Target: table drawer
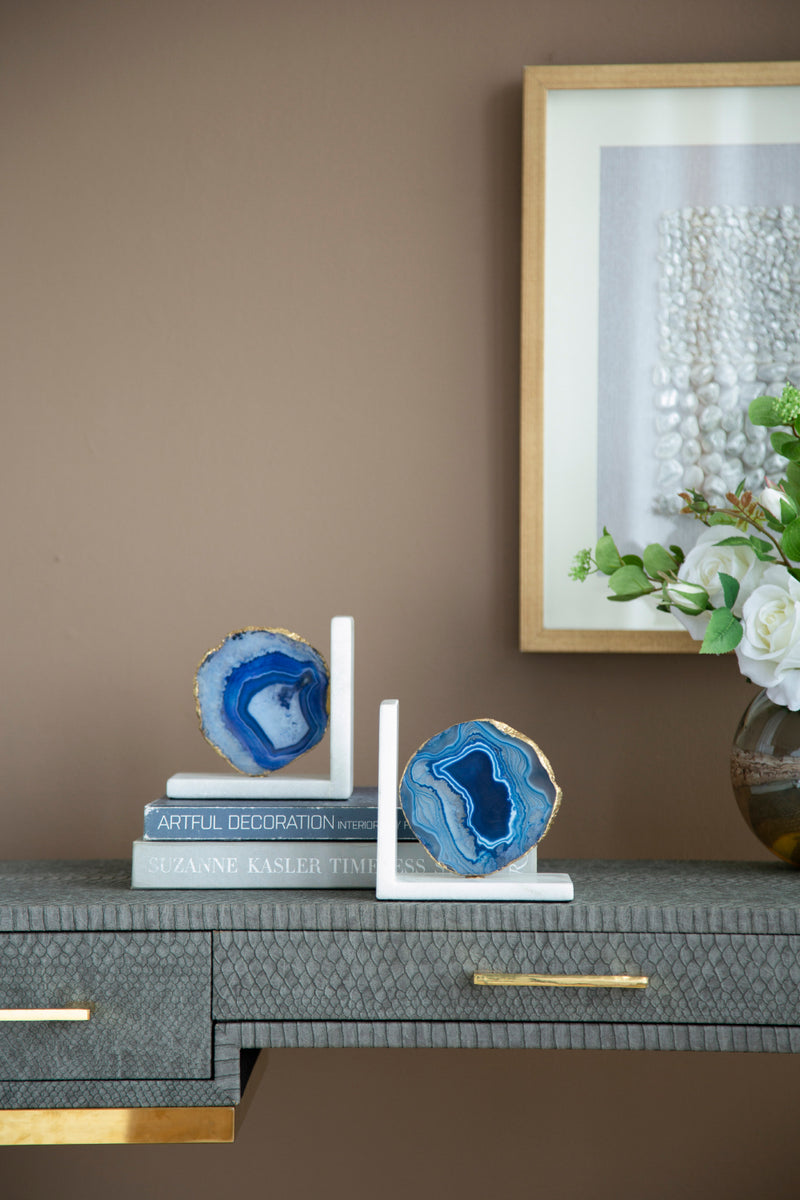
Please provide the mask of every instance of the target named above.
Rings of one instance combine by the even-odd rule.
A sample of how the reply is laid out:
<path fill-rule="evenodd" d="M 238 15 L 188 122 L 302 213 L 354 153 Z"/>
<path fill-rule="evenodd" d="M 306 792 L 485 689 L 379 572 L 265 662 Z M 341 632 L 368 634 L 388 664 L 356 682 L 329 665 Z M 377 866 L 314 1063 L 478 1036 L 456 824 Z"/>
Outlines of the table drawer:
<path fill-rule="evenodd" d="M 0 1007 L 8 1018 L 17 1016 L 5 1010 L 90 1008 L 89 1021 L 4 1019 L 0 1024 L 0 1080 L 139 1079 L 208 1078 L 211 1073 L 211 937 L 210 933 L 156 932 L 148 933 L 0 934 Z"/>
<path fill-rule="evenodd" d="M 234 932 L 215 934 L 213 1016 L 226 1020 L 398 1020 L 577 1021 L 786 1025 L 800 1022 L 800 936 L 564 933 L 560 934 L 411 932 Z M 648 976 L 647 988 L 475 986 L 474 972 L 596 976 Z"/>

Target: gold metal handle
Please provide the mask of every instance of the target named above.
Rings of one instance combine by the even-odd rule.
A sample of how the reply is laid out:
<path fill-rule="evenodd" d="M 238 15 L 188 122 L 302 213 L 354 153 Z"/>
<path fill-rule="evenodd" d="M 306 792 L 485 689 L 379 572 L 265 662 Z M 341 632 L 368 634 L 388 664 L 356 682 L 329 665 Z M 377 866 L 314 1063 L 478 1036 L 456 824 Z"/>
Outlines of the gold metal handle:
<path fill-rule="evenodd" d="M 31 1022 L 54 1021 L 88 1021 L 91 1017 L 91 1009 L 87 1007 L 59 1008 L 55 1009 L 39 1008 L 32 1009 L 14 1008 L 0 1009 L 0 1022 Z"/>
<path fill-rule="evenodd" d="M 613 988 L 642 989 L 648 987 L 649 976 L 617 975 L 562 975 L 540 974 L 514 974 L 483 972 L 474 972 L 473 983 L 477 985 L 515 987 L 522 986 L 576 988 Z"/>

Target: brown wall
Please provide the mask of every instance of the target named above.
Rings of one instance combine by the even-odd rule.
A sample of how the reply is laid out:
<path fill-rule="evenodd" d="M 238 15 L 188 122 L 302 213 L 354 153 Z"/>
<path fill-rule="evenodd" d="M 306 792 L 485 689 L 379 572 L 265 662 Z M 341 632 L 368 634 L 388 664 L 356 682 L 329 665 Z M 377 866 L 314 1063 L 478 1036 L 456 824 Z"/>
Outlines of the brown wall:
<path fill-rule="evenodd" d="M 357 632 L 357 782 L 375 782 L 378 701 L 401 698 L 401 757 L 442 726 L 477 715 L 495 716 L 532 735 L 550 755 L 566 797 L 546 847 L 549 857 L 763 857 L 734 808 L 726 779 L 729 738 L 752 692 L 730 660 L 640 656 L 522 655 L 516 648 L 521 75 L 524 64 L 800 59 L 800 7 L 791 0 L 4 0 L 0 6 L 0 126 L 2 141 L 3 542 L 2 838 L 3 857 L 127 857 L 146 801 L 160 794 L 170 772 L 219 766 L 196 730 L 191 687 L 195 662 L 229 630 L 249 624 L 288 624 L 325 650 L 331 614 L 353 613 Z M 274 1053 L 234 1148 L 9 1150 L 0 1153 L 0 1184 L 6 1196 L 207 1196 L 244 1191 L 289 1198 L 457 1193 L 466 1199 L 502 1189 L 604 1200 L 635 1184 L 654 1198 L 796 1196 L 790 1161 L 800 1083 L 796 1063 L 774 1056 L 342 1051 Z"/>

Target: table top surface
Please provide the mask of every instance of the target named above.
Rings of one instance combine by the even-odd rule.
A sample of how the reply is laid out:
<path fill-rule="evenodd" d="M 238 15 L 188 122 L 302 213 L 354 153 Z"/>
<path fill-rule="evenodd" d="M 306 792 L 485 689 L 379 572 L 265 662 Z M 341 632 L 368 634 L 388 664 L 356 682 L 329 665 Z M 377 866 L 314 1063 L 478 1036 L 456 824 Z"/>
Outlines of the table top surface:
<path fill-rule="evenodd" d="M 645 931 L 649 932 L 800 934 L 800 871 L 776 862 L 626 861 L 562 860 L 540 863 L 540 870 L 566 872 L 574 879 L 575 899 L 570 902 L 377 901 L 371 890 L 142 890 L 130 888 L 130 863 L 126 860 L 54 861 L 0 861 L 0 932 L 99 930 L 200 929 L 304 929 L 548 931 Z"/>

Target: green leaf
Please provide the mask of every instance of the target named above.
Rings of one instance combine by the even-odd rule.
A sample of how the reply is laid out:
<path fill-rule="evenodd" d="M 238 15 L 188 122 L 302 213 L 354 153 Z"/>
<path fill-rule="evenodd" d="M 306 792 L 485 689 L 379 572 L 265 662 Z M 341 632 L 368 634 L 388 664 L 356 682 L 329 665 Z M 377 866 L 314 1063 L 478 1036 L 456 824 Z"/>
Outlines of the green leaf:
<path fill-rule="evenodd" d="M 776 448 L 778 453 L 788 460 L 795 462 L 800 461 L 800 440 L 790 435 L 785 435 L 780 449 Z M 770 437 L 775 438 L 775 433 Z"/>
<path fill-rule="evenodd" d="M 776 561 L 774 554 L 774 547 L 768 540 L 754 536 L 746 537 L 737 535 L 720 541 L 717 545 L 722 546 L 749 546 L 760 561 L 769 562 Z"/>
<path fill-rule="evenodd" d="M 753 536 L 748 540 L 759 561 L 768 563 L 777 561 L 774 550 L 773 544 L 765 540 Z"/>
<path fill-rule="evenodd" d="M 800 518 L 795 518 L 786 528 L 781 539 L 781 548 L 785 556 L 792 561 L 800 561 Z"/>
<path fill-rule="evenodd" d="M 740 583 L 736 578 L 724 572 L 720 571 L 718 577 L 723 593 L 724 604 L 726 608 L 732 609 L 740 590 Z"/>
<path fill-rule="evenodd" d="M 797 443 L 797 439 L 793 435 L 781 430 L 775 430 L 770 435 L 770 441 L 773 448 L 776 452 L 787 458 L 791 456 L 785 452 L 788 448 L 790 450 L 793 445 Z"/>
<path fill-rule="evenodd" d="M 609 597 L 609 599 L 631 600 L 650 593 L 656 590 L 640 566 L 632 564 L 626 564 L 621 567 L 610 576 L 608 583 L 611 590 L 616 593 L 616 597 Z"/>
<path fill-rule="evenodd" d="M 612 575 L 623 564 L 612 536 L 605 530 L 598 542 L 595 551 L 595 561 L 599 570 L 608 575 Z"/>
<path fill-rule="evenodd" d="M 685 561 L 685 554 L 682 548 L 677 545 L 670 545 L 669 549 L 679 566 Z"/>
<path fill-rule="evenodd" d="M 797 506 L 792 499 L 785 499 L 781 495 L 780 503 L 781 521 L 784 526 L 788 526 L 798 515 Z"/>
<path fill-rule="evenodd" d="M 622 555 L 622 563 L 625 565 L 630 565 L 642 568 L 643 566 L 643 559 L 635 554 Z"/>
<path fill-rule="evenodd" d="M 643 558 L 643 566 L 648 575 L 654 578 L 659 578 L 662 574 L 673 575 L 677 570 L 679 564 L 672 554 L 658 543 L 652 543 L 645 548 Z"/>
<path fill-rule="evenodd" d="M 787 494 L 796 504 L 800 505 L 800 463 L 789 462 L 787 466 L 786 475 L 785 479 L 781 481 L 783 487 Z"/>
<path fill-rule="evenodd" d="M 748 410 L 748 418 L 753 425 L 776 426 L 783 424 L 775 410 L 775 402 L 776 398 L 768 396 L 761 396 L 754 399 L 750 404 Z"/>
<path fill-rule="evenodd" d="M 731 651 L 738 645 L 742 638 L 743 632 L 741 623 L 728 608 L 718 608 L 711 615 L 700 650 L 700 654 L 722 654 Z"/>
<path fill-rule="evenodd" d="M 728 525 L 735 525 L 736 521 L 735 518 L 726 513 L 721 512 L 717 512 L 710 515 L 707 522 L 709 526 Z"/>

